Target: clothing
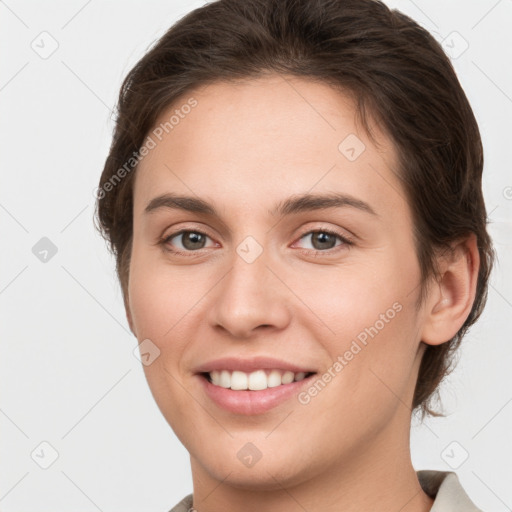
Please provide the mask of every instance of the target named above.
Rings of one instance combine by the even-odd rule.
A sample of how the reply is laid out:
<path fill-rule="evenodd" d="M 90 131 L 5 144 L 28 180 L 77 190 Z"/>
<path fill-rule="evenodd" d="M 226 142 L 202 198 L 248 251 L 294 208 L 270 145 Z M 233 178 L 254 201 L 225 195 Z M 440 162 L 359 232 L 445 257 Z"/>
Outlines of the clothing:
<path fill-rule="evenodd" d="M 477 508 L 467 495 L 460 483 L 456 472 L 429 470 L 421 470 L 416 472 L 421 486 L 425 493 L 434 498 L 434 502 L 430 512 L 482 512 L 481 509 Z M 170 510 L 170 512 L 193 512 L 192 505 L 192 494 L 188 494 L 183 500 Z"/>
<path fill-rule="evenodd" d="M 421 486 L 425 493 L 435 500 L 430 512 L 482 512 L 470 499 L 459 482 L 458 476 L 455 472 L 430 470 L 421 470 L 416 472 Z"/>

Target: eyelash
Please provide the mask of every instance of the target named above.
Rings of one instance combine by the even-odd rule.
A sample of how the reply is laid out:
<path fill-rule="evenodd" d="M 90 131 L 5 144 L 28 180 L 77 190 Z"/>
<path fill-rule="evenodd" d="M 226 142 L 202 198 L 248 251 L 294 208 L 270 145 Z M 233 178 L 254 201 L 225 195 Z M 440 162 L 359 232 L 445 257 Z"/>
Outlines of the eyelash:
<path fill-rule="evenodd" d="M 337 237 L 343 243 L 332 248 L 324 250 L 306 249 L 300 249 L 304 252 L 311 254 L 320 255 L 320 254 L 337 252 L 342 246 L 351 246 L 355 243 L 351 239 L 333 230 L 326 228 L 321 228 L 319 229 L 309 230 L 299 236 L 298 240 L 300 240 L 306 236 L 316 233 L 325 233 Z M 170 240 L 180 235 L 187 233 L 196 233 L 211 238 L 208 234 L 200 230 L 192 229 L 183 229 L 162 238 L 159 242 L 166 250 L 176 255 L 188 257 L 192 256 L 194 253 L 201 254 L 202 249 L 185 251 L 171 249 L 168 245 Z"/>

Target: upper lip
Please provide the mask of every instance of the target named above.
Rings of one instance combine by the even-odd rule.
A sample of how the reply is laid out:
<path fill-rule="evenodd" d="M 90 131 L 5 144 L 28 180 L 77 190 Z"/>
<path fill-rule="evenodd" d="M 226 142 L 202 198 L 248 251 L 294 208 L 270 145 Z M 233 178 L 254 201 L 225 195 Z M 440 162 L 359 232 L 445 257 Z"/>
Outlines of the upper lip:
<path fill-rule="evenodd" d="M 271 357 L 261 356 L 248 358 L 243 359 L 239 357 L 226 357 L 207 362 L 194 368 L 194 373 L 207 373 L 216 370 L 224 370 L 250 372 L 261 369 L 278 369 L 286 371 L 290 371 L 296 373 L 302 372 L 307 373 L 317 373 L 314 369 L 309 368 Z"/>

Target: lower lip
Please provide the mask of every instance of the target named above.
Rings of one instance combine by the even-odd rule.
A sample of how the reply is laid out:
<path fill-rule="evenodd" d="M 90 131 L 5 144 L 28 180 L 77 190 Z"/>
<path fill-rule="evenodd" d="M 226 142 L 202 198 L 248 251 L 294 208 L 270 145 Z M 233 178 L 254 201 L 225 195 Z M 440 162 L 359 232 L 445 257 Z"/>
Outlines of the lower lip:
<path fill-rule="evenodd" d="M 262 414 L 281 404 L 296 395 L 301 387 L 309 384 L 310 380 L 315 374 L 305 378 L 305 379 L 259 391 L 245 390 L 238 391 L 214 385 L 207 378 L 202 375 L 197 375 L 201 382 L 208 397 L 220 407 L 233 413 L 244 415 L 253 415 Z"/>

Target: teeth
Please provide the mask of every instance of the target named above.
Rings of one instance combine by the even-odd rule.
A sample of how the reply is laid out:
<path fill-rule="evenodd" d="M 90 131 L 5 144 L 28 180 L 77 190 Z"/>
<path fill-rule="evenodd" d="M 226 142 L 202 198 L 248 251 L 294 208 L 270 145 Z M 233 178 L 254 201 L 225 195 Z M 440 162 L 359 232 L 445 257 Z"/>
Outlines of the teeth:
<path fill-rule="evenodd" d="M 268 376 L 267 379 L 267 387 L 276 387 L 282 384 L 281 376 L 281 372 L 277 370 L 272 370 Z"/>
<path fill-rule="evenodd" d="M 209 373 L 212 384 L 225 388 L 230 388 L 234 390 L 252 390 L 256 391 L 279 386 L 281 385 L 303 380 L 306 376 L 306 372 L 300 372 L 294 373 L 290 371 L 283 371 L 274 369 L 269 371 L 263 370 L 257 370 L 250 373 L 246 373 L 241 371 L 232 371 L 224 370 L 220 371 L 216 370 Z"/>
<path fill-rule="evenodd" d="M 227 371 L 221 371 L 220 373 L 218 385 L 225 388 L 229 388 L 231 384 L 231 376 L 229 372 Z"/>
<path fill-rule="evenodd" d="M 284 373 L 281 379 L 282 380 L 282 384 L 288 384 L 294 381 L 294 376 L 293 372 L 288 371 Z"/>
<path fill-rule="evenodd" d="M 248 377 L 246 373 L 238 371 L 234 371 L 231 375 L 231 389 L 236 390 L 246 390 L 248 387 Z"/>
<path fill-rule="evenodd" d="M 247 386 L 248 390 L 263 390 L 267 388 L 267 376 L 263 370 L 259 370 L 249 374 Z M 232 379 L 236 373 L 240 373 L 246 375 L 241 372 L 233 372 Z M 245 388 L 238 388 L 241 389 L 247 389 Z M 236 389 L 233 386 L 232 389 Z M 233 384 L 233 379 L 232 382 Z"/>

